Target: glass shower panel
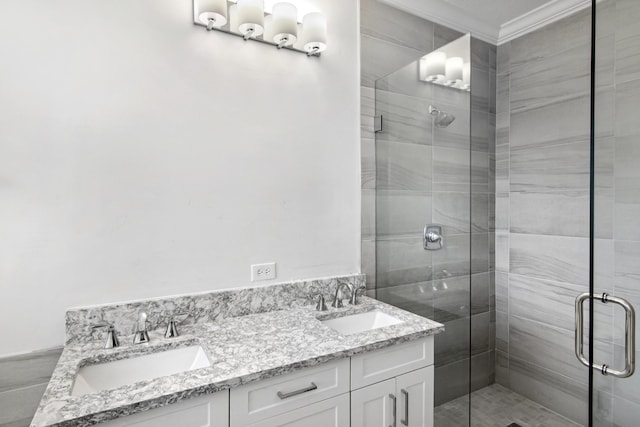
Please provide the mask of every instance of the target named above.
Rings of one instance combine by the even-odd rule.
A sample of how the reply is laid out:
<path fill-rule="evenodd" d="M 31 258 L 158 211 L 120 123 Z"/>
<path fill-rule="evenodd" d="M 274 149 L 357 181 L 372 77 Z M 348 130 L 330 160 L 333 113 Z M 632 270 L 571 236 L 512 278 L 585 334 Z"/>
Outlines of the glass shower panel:
<path fill-rule="evenodd" d="M 448 83 L 443 73 L 435 83 L 427 81 L 426 57 L 415 61 L 376 82 L 375 89 L 376 115 L 381 116 L 382 128 L 376 135 L 376 297 L 380 300 L 445 324 L 445 332 L 435 337 L 435 384 L 436 426 L 469 426 L 469 408 L 471 345 L 471 246 L 472 242 L 471 201 L 470 93 L 465 85 L 465 64 L 470 62 L 470 39 L 467 35 L 438 50 L 458 59 L 453 65 L 459 70 Z M 446 413 L 438 410 L 448 404 Z"/>
<path fill-rule="evenodd" d="M 595 157 L 593 198 L 595 207 L 594 222 L 594 295 L 595 313 L 594 328 L 595 352 L 593 363 L 597 365 L 608 364 L 610 369 L 623 370 L 627 361 L 625 346 L 632 344 L 624 339 L 628 331 L 624 309 L 619 305 L 602 302 L 597 296 L 605 293 L 628 301 L 637 311 L 640 307 L 640 46 L 640 0 L 606 0 L 596 2 L 596 77 L 594 133 L 595 143 Z M 604 376 L 594 369 L 593 412 L 594 426 L 609 426 L 632 427 L 640 425 L 640 373 L 636 372 L 627 378 L 620 378 L 613 375 Z M 634 348 L 627 348 L 637 358 L 640 340 L 636 333 Z"/>

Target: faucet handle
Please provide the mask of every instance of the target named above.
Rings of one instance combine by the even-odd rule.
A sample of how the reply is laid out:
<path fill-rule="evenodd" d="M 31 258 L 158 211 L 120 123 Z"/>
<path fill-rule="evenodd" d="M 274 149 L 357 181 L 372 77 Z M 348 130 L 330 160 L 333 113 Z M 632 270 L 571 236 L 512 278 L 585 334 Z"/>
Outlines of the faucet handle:
<path fill-rule="evenodd" d="M 147 320 L 147 314 L 144 312 L 140 312 L 138 318 L 136 325 L 136 330 L 134 334 L 133 344 L 137 344 L 148 343 L 150 339 L 147 328 L 147 324 L 152 323 Z"/>
<path fill-rule="evenodd" d="M 364 293 L 366 290 L 366 286 L 362 285 L 358 287 L 354 287 L 351 294 L 350 303 L 352 305 L 359 305 L 358 294 L 360 292 Z"/>
<path fill-rule="evenodd" d="M 324 296 L 321 294 L 319 294 L 317 299 L 316 310 L 317 311 L 327 311 L 328 309 L 326 305 Z"/>
<path fill-rule="evenodd" d="M 100 322 L 91 326 L 92 330 L 103 328 L 107 328 L 106 332 L 107 332 L 104 344 L 104 349 L 109 349 L 116 348 L 120 346 L 119 340 L 118 340 L 114 325 L 110 323 L 106 322 Z"/>
<path fill-rule="evenodd" d="M 166 338 L 174 338 L 179 336 L 179 331 L 178 333 L 177 325 L 183 322 L 191 314 L 186 312 L 181 312 L 179 313 L 174 313 L 169 316 L 168 321 L 167 327 L 164 336 Z M 179 316 L 187 316 L 181 320 L 177 322 L 175 318 Z"/>

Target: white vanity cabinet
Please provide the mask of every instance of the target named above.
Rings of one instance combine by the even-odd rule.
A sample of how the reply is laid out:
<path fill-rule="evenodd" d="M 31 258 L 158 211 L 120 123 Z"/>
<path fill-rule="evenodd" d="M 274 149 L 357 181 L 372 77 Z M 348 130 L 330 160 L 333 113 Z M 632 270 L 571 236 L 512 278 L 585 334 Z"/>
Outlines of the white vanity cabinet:
<path fill-rule="evenodd" d="M 433 336 L 401 344 L 312 367 L 289 374 L 245 385 L 231 390 L 230 399 L 230 427 L 350 427 L 387 427 L 392 426 L 433 427 Z"/>
<path fill-rule="evenodd" d="M 210 395 L 206 395 L 184 400 L 173 404 L 106 422 L 98 425 L 106 427 L 122 427 L 126 426 L 145 427 L 229 427 L 229 391 L 225 390 Z"/>

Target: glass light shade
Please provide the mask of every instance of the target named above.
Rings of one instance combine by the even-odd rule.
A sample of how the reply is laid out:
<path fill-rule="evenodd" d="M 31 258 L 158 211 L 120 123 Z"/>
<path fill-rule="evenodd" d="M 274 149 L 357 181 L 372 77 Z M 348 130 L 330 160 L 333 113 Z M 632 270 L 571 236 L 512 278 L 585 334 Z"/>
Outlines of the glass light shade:
<path fill-rule="evenodd" d="M 285 46 L 293 45 L 297 39 L 297 8 L 291 3 L 282 2 L 275 4 L 273 7 L 272 20 L 273 30 L 272 28 L 273 40 L 277 43 L 285 43 Z"/>
<path fill-rule="evenodd" d="M 264 0 L 238 0 L 237 3 L 238 27 L 240 33 L 245 35 L 251 33 L 251 37 L 255 37 L 263 34 L 264 28 Z"/>
<path fill-rule="evenodd" d="M 464 61 L 462 57 L 451 57 L 446 60 L 445 72 L 446 80 L 449 82 L 454 82 L 457 80 L 462 80 L 463 76 L 463 67 Z"/>
<path fill-rule="evenodd" d="M 425 72 L 426 80 L 431 81 L 435 81 L 440 78 L 444 78 L 445 72 L 445 67 L 447 58 L 446 53 L 442 52 L 434 52 L 426 56 L 425 66 L 426 70 Z"/>
<path fill-rule="evenodd" d="M 313 12 L 304 16 L 303 21 L 303 27 L 304 49 L 308 52 L 321 52 L 327 49 L 327 25 L 325 17 L 321 13 Z"/>
<path fill-rule="evenodd" d="M 198 6 L 199 10 L 199 19 L 202 24 L 207 25 L 212 21 L 214 27 L 221 27 L 226 25 L 228 17 L 227 4 L 227 0 L 199 0 Z"/>

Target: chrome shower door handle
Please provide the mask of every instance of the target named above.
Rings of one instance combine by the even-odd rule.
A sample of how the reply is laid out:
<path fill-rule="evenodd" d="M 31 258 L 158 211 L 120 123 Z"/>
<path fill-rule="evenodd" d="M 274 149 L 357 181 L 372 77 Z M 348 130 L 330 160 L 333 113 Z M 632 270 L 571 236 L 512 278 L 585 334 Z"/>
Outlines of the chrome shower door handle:
<path fill-rule="evenodd" d="M 635 368 L 635 311 L 632 305 L 626 300 L 622 298 L 612 296 L 605 293 L 593 294 L 594 298 L 605 304 L 612 303 L 619 305 L 625 310 L 625 366 L 624 370 L 619 370 L 613 369 L 605 363 L 601 364 L 590 364 L 589 360 L 584 356 L 583 350 L 584 302 L 590 298 L 590 293 L 583 293 L 576 298 L 575 307 L 575 353 L 580 362 L 584 365 L 600 371 L 604 375 L 610 375 L 619 378 L 627 378 L 634 374 Z"/>

